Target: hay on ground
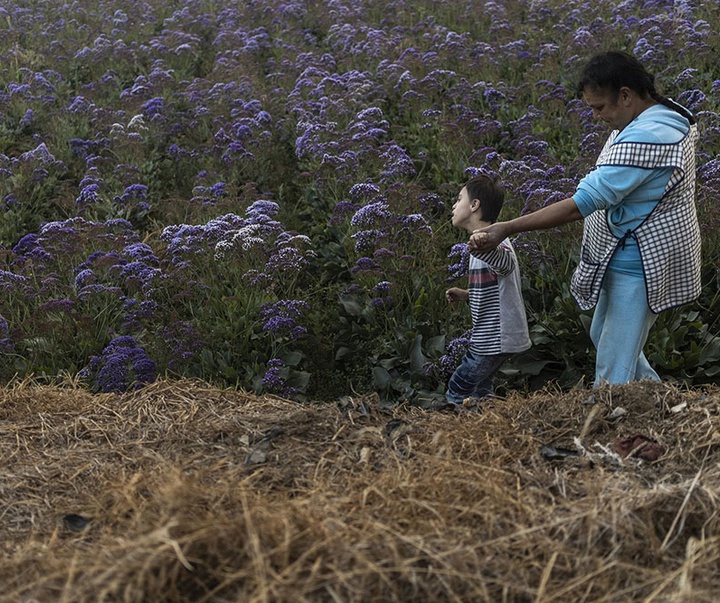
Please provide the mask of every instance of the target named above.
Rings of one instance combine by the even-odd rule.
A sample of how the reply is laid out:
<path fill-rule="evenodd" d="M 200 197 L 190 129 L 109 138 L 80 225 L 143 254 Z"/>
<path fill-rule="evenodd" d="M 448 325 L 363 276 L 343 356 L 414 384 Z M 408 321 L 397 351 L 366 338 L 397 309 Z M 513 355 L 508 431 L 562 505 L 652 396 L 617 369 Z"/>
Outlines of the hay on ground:
<path fill-rule="evenodd" d="M 260 397 L 189 381 L 161 381 L 129 395 L 94 395 L 73 386 L 42 386 L 23 381 L 0 393 L 1 602 L 62 601 L 66 603 L 131 602 L 281 602 L 456 601 L 499 602 L 604 601 L 711 602 L 719 591 L 718 493 L 720 489 L 720 389 L 687 390 L 666 384 L 642 383 L 596 390 L 546 391 L 487 402 L 480 412 L 441 413 L 407 407 L 381 412 L 373 398 L 348 397 L 333 404 L 301 404 L 271 396 Z"/>

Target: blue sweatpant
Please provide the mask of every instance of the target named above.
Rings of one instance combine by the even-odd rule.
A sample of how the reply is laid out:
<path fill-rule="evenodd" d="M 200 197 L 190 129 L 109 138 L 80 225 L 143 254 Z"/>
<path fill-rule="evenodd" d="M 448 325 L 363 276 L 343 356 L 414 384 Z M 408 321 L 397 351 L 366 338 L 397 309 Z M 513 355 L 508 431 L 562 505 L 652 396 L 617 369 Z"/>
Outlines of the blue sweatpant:
<path fill-rule="evenodd" d="M 643 276 L 632 275 L 608 269 L 605 276 L 601 291 L 591 324 L 590 335 L 597 351 L 595 387 L 604 384 L 618 384 L 645 379 L 660 380 L 658 375 L 648 362 L 643 352 L 649 331 L 658 317 L 648 307 L 646 288 Z"/>

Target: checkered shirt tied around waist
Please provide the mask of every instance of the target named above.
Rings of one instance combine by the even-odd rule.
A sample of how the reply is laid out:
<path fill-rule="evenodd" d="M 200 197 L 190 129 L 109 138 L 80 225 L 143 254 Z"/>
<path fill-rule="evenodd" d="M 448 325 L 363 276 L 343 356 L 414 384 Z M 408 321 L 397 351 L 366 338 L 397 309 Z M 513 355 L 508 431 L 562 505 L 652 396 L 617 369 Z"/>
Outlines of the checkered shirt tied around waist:
<path fill-rule="evenodd" d="M 695 205 L 695 147 L 698 134 L 696 125 L 692 125 L 683 139 L 676 143 L 669 144 L 629 142 L 613 144 L 618 131 L 611 134 L 596 162 L 596 166 L 607 165 L 637 167 L 649 169 L 673 168 L 673 173 L 657 205 L 644 221 L 632 231 L 619 238 L 612 233 L 609 227 L 605 210 L 596 211 L 585 218 L 580 261 L 571 281 L 571 293 L 581 309 L 588 310 L 596 306 L 605 272 L 615 250 L 628 237 L 634 238 L 638 243 L 648 294 L 648 306 L 656 313 L 693 301 L 701 294 L 701 240 Z"/>

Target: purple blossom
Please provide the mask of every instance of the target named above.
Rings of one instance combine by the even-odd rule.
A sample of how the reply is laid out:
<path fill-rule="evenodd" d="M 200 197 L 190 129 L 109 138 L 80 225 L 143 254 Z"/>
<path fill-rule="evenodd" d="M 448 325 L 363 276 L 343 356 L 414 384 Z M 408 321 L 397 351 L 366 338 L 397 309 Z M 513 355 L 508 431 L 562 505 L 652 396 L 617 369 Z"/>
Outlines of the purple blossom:
<path fill-rule="evenodd" d="M 352 273 L 361 272 L 377 272 L 381 271 L 381 267 L 374 259 L 367 257 L 361 257 L 357 259 L 355 264 L 351 270 Z"/>
<path fill-rule="evenodd" d="M 372 289 L 373 298 L 371 298 L 369 303 L 371 307 L 378 308 L 388 307 L 392 306 L 393 300 L 390 291 L 392 284 L 388 281 L 379 281 Z"/>
<path fill-rule="evenodd" d="M 212 251 L 220 240 L 234 230 L 245 224 L 245 220 L 233 214 L 227 214 L 209 221 L 206 225 L 197 225 L 179 224 L 165 227 L 161 233 L 160 238 L 168 243 L 167 249 L 171 257 L 171 262 L 175 265 L 187 260 L 187 256 L 203 255 Z"/>
<path fill-rule="evenodd" d="M 443 381 L 447 381 L 461 362 L 464 355 L 469 349 L 472 331 L 468 330 L 460 336 L 450 341 L 446 346 L 446 353 L 439 358 L 437 363 L 430 363 L 424 367 L 427 373 L 434 373 L 439 380 Z"/>
<path fill-rule="evenodd" d="M 24 126 L 28 126 L 33 122 L 35 115 L 34 117 L 34 113 L 31 108 L 30 110 L 29 107 L 26 111 L 24 116 L 20 119 L 19 123 Z"/>
<path fill-rule="evenodd" d="M 417 176 L 417 170 L 412 160 L 404 149 L 397 145 L 392 145 L 380 155 L 384 162 L 383 169 L 381 176 L 384 181 L 388 181 L 410 177 L 411 178 Z"/>
<path fill-rule="evenodd" d="M 267 288 L 271 286 L 273 282 L 272 276 L 260 271 L 256 269 L 250 269 L 243 274 L 242 278 L 253 288 Z"/>
<path fill-rule="evenodd" d="M 148 187 L 142 184 L 133 184 L 127 187 L 126 187 L 122 195 L 115 196 L 113 200 L 116 203 L 123 206 L 135 203 L 143 203 L 147 200 Z"/>
<path fill-rule="evenodd" d="M 80 195 L 76 199 L 75 203 L 79 208 L 83 208 L 89 204 L 92 204 L 102 202 L 102 198 L 99 193 L 99 188 L 98 184 L 89 184 L 80 190 Z"/>
<path fill-rule="evenodd" d="M 143 322 L 152 319 L 159 306 L 158 303 L 152 300 L 146 300 L 140 301 L 136 299 L 126 297 L 123 301 L 123 309 L 124 313 L 123 318 L 122 329 L 126 332 L 141 331 Z"/>
<path fill-rule="evenodd" d="M 24 255 L 37 248 L 38 244 L 38 240 L 39 236 L 35 233 L 24 235 L 13 248 L 13 252 L 17 255 Z"/>
<path fill-rule="evenodd" d="M 706 95 L 700 89 L 692 89 L 694 90 L 689 90 L 682 93 L 678 96 L 678 102 L 686 107 L 691 111 L 698 111 L 706 103 L 707 99 Z"/>
<path fill-rule="evenodd" d="M 164 98 L 160 97 L 155 97 L 144 103 L 141 107 L 145 114 L 151 119 L 161 115 L 165 107 L 165 102 Z"/>
<path fill-rule="evenodd" d="M 137 281 L 144 290 L 154 281 L 155 277 L 161 274 L 161 269 L 149 265 L 145 262 L 140 260 L 136 261 L 130 262 L 122 266 L 122 270 L 120 275 L 126 282 L 131 281 Z"/>
<path fill-rule="evenodd" d="M 260 316 L 263 321 L 262 331 L 278 335 L 287 335 L 294 341 L 307 333 L 307 328 L 297 325 L 297 319 L 301 317 L 303 313 L 309 309 L 307 302 L 300 300 L 282 300 L 277 302 L 263 304 L 260 310 Z"/>
<path fill-rule="evenodd" d="M 457 262 L 448 266 L 449 277 L 445 281 L 451 281 L 467 275 L 469 267 L 469 258 L 470 256 L 469 249 L 466 243 L 454 244 L 448 256 L 451 259 L 456 258 Z"/>
<path fill-rule="evenodd" d="M 74 285 L 76 290 L 78 291 L 88 285 L 97 283 L 97 278 L 93 270 L 89 268 L 86 268 L 79 271 L 75 278 Z"/>
<path fill-rule="evenodd" d="M 393 215 L 386 201 L 377 201 L 368 204 L 360 208 L 355 214 L 351 220 L 350 225 L 357 227 L 368 227 L 376 225 L 382 226 L 392 219 Z"/>
<path fill-rule="evenodd" d="M 375 285 L 371 290 L 378 295 L 385 296 L 389 294 L 390 290 L 392 284 L 388 281 L 381 281 Z"/>
<path fill-rule="evenodd" d="M 71 98 L 67 109 L 69 113 L 81 115 L 87 114 L 89 110 L 92 105 L 93 104 L 82 96 L 78 95 Z"/>
<path fill-rule="evenodd" d="M 34 150 L 26 152 L 20 155 L 19 160 L 21 162 L 32 162 L 38 165 L 38 167 L 48 167 L 58 165 L 64 165 L 56 159 L 48 149 L 44 142 L 38 145 Z"/>
<path fill-rule="evenodd" d="M 69 299 L 52 299 L 40 305 L 39 311 L 44 313 L 55 312 L 67 312 L 71 310 L 74 306 L 74 302 Z"/>
<path fill-rule="evenodd" d="M 263 388 L 266 392 L 288 396 L 293 396 L 296 392 L 293 388 L 289 388 L 286 384 L 288 369 L 284 361 L 278 358 L 273 358 L 267 362 L 267 367 L 262 379 L 261 384 Z"/>
<path fill-rule="evenodd" d="M 355 240 L 355 251 L 360 253 L 368 251 L 376 246 L 378 241 L 386 236 L 383 231 L 376 229 L 371 229 L 369 230 L 363 230 L 353 234 L 351 238 Z"/>
<path fill-rule="evenodd" d="M 277 250 L 267 260 L 265 268 L 269 271 L 277 273 L 284 273 L 288 272 L 295 273 L 301 271 L 304 267 L 308 265 L 308 261 L 302 253 L 297 249 L 293 247 L 286 247 Z"/>
<path fill-rule="evenodd" d="M 245 213 L 252 221 L 262 217 L 271 217 L 277 215 L 280 209 L 279 205 L 275 202 L 267 200 L 258 200 L 253 203 L 246 209 Z"/>
<path fill-rule="evenodd" d="M 3 317 L 5 316 L 0 315 L 0 337 L 7 337 L 9 334 L 9 326 L 7 320 Z"/>
<path fill-rule="evenodd" d="M 150 246 L 145 243 L 140 242 L 137 242 L 126 245 L 121 254 L 131 260 L 156 263 L 158 259 Z"/>
<path fill-rule="evenodd" d="M 380 187 L 375 184 L 369 183 L 360 183 L 352 186 L 349 192 L 350 199 L 357 200 L 364 198 L 369 198 L 374 196 L 380 193 Z"/>
<path fill-rule="evenodd" d="M 206 345 L 195 326 L 191 322 L 185 321 L 176 321 L 166 326 L 163 330 L 163 340 L 166 346 L 171 351 L 172 356 L 168 363 L 169 370 L 179 370 L 196 356 L 199 351 L 203 349 Z"/>
<path fill-rule="evenodd" d="M 9 210 L 18 205 L 19 201 L 15 195 L 11 193 L 9 193 L 3 197 L 3 210 Z M 6 170 L 4 174 L 2 170 L 0 170 L 0 176 L 11 176 L 12 174 L 11 170 Z"/>
<path fill-rule="evenodd" d="M 420 233 L 424 233 L 432 235 L 432 229 L 429 224 L 426 217 L 422 214 L 417 213 L 406 215 L 400 218 L 400 223 L 403 229 L 410 230 L 414 236 Z"/>
<path fill-rule="evenodd" d="M 88 365 L 80 371 L 79 376 L 89 381 L 101 392 L 107 392 L 122 393 L 131 388 L 139 389 L 146 384 L 154 382 L 157 377 L 158 372 L 156 364 L 134 338 L 127 336 L 120 336 L 112 340 L 99 356 L 92 356 Z"/>
<path fill-rule="evenodd" d="M 26 277 L 9 271 L 0 270 L 0 290 L 7 292 L 30 284 L 30 280 Z"/>

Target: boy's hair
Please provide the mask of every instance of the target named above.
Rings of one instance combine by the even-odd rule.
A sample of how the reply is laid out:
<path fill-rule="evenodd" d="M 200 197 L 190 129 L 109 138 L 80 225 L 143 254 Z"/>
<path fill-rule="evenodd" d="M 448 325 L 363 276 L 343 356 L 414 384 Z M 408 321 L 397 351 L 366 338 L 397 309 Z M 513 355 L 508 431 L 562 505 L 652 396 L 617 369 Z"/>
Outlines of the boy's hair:
<path fill-rule="evenodd" d="M 504 187 L 495 179 L 487 175 L 479 175 L 469 180 L 465 185 L 470 200 L 479 199 L 483 220 L 492 223 L 496 222 L 504 201 L 505 193 Z"/>
<path fill-rule="evenodd" d="M 642 98 L 648 96 L 655 101 L 672 109 L 686 117 L 691 123 L 695 123 L 694 117 L 687 109 L 658 93 L 655 86 L 655 78 L 642 64 L 637 58 L 625 52 L 619 51 L 608 51 L 593 56 L 584 67 L 577 85 L 577 94 L 581 96 L 586 88 L 609 91 L 616 99 L 622 87 L 626 87 L 638 94 Z"/>

